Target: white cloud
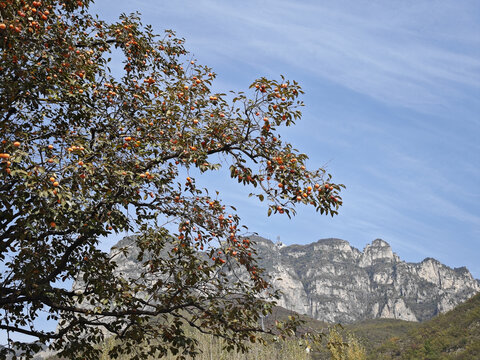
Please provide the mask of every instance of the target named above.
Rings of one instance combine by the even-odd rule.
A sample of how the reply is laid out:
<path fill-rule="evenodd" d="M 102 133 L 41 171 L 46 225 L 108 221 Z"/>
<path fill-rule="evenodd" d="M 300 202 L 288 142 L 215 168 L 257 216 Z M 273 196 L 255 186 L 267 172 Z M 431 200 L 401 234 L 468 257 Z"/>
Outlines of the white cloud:
<path fill-rule="evenodd" d="M 210 38 L 205 39 L 205 29 L 189 39 L 194 42 L 200 41 L 202 49 L 254 66 L 266 62 L 273 68 L 281 67 L 283 62 L 300 68 L 380 101 L 421 110 L 431 110 L 435 107 L 446 106 L 450 101 L 465 97 L 472 102 L 480 88 L 480 50 L 478 38 L 474 36 L 462 37 L 469 29 L 473 32 L 480 28 L 468 15 L 469 10 L 467 2 L 454 8 L 447 2 L 437 3 L 425 2 L 383 6 L 369 2 L 356 6 L 350 6 L 352 2 L 336 4 L 276 1 L 247 2 L 240 5 L 230 2 L 204 1 L 193 11 L 210 16 L 212 33 Z M 471 89 L 470 94 L 465 91 L 465 87 Z"/>
<path fill-rule="evenodd" d="M 382 102 L 423 111 L 440 113 L 453 102 L 461 101 L 476 102 L 480 92 L 480 24 L 474 15 L 479 9 L 478 3 L 466 1 L 460 3 L 456 1 L 404 1 L 400 2 L 344 1 L 329 2 L 323 1 L 298 1 L 274 0 L 236 2 L 212 0 L 194 1 L 184 1 L 172 3 L 154 3 L 142 1 L 121 7 L 127 12 L 138 8 L 149 9 L 145 16 L 147 21 L 155 20 L 155 25 L 160 29 L 168 27 L 177 29 L 180 36 L 187 37 L 187 46 L 192 45 L 203 62 L 212 64 L 220 57 L 225 64 L 227 58 L 233 63 L 241 63 L 264 74 L 272 72 L 276 75 L 285 69 L 285 64 L 301 69 L 311 75 L 328 80 Z"/>

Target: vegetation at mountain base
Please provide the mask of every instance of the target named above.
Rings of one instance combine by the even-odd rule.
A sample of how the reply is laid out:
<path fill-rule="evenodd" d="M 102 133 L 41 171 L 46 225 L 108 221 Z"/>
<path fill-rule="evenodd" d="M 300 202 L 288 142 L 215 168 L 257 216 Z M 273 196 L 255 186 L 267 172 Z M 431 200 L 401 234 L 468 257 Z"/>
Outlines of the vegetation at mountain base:
<path fill-rule="evenodd" d="M 403 336 L 390 338 L 380 346 L 370 352 L 369 359 L 428 359 L 432 360 L 441 359 L 468 359 L 474 360 L 480 358 L 480 294 L 477 294 L 466 302 L 458 306 L 452 310 L 444 314 L 439 315 L 433 319 L 419 324 Z"/>
<path fill-rule="evenodd" d="M 194 357 L 185 357 L 188 359 L 205 360 L 216 359 L 234 360 L 263 359 L 307 360 L 312 358 L 306 351 L 302 343 L 295 339 L 290 339 L 274 342 L 270 341 L 267 345 L 263 345 L 257 342 L 251 345 L 248 353 L 234 352 L 225 350 L 225 342 L 220 338 L 213 335 L 206 335 L 194 330 L 187 331 L 189 337 L 195 338 L 198 342 L 198 346 L 199 354 Z M 109 360 L 114 359 L 107 354 L 117 343 L 109 338 L 101 348 L 102 352 L 99 356 L 99 360 Z M 162 359 L 169 360 L 177 359 L 177 356 L 170 353 L 161 356 L 152 354 L 144 358 L 146 360 Z M 122 355 L 116 359 L 123 360 L 131 359 L 126 355 Z M 59 357 L 52 357 L 47 360 L 59 360 Z"/>
<path fill-rule="evenodd" d="M 395 319 L 374 319 L 370 320 L 366 320 L 347 325 L 345 325 L 345 328 L 356 336 L 363 346 L 367 349 L 367 353 L 380 346 L 387 341 L 393 338 L 399 338 L 408 334 L 408 332 L 418 327 L 419 323 Z"/>
<path fill-rule="evenodd" d="M 330 357 L 325 357 L 323 356 L 318 358 L 330 359 L 335 360 L 366 360 L 366 350 L 356 337 L 351 333 L 344 334 L 344 331 L 339 330 L 339 327 L 334 327 L 329 330 L 327 335 L 326 342 L 326 346 L 328 350 Z M 322 348 L 316 350 L 323 353 L 325 353 Z"/>
<path fill-rule="evenodd" d="M 221 339 L 189 329 L 198 341 L 201 352 L 196 359 L 260 359 L 309 359 L 313 360 L 328 359 L 468 359 L 476 360 L 480 352 L 478 345 L 480 341 L 479 321 L 480 294 L 453 310 L 424 323 L 410 322 L 393 319 L 381 319 L 367 320 L 344 326 L 335 326 L 301 315 L 297 315 L 304 322 L 298 329 L 297 335 L 303 332 L 322 334 L 316 343 L 309 342 L 299 337 L 290 337 L 282 341 L 275 341 L 273 336 L 267 337 L 265 342 L 252 344 L 249 353 L 225 352 Z M 272 314 L 264 319 L 264 324 L 268 325 L 279 320 L 284 320 L 295 313 L 280 307 L 274 307 Z M 110 338 L 103 345 L 102 359 L 109 360 L 108 351 L 114 344 Z M 442 344 L 443 350 L 438 350 L 437 344 Z M 174 359 L 171 353 L 166 359 Z M 58 360 L 58 357 L 53 357 L 48 360 Z"/>
<path fill-rule="evenodd" d="M 398 359 L 409 360 L 422 359 L 437 360 L 449 359 L 476 360 L 480 358 L 480 293 L 459 305 L 447 313 L 438 315 L 432 319 L 421 323 L 392 319 L 381 319 L 367 320 L 347 325 L 342 328 L 337 327 L 332 329 L 340 332 L 344 338 L 344 344 L 357 344 L 366 351 L 365 358 L 373 360 L 390 359 Z M 314 329 L 318 332 L 325 332 L 327 324 L 313 319 L 307 320 L 303 316 L 309 329 Z M 330 359 L 332 354 L 325 351 L 329 348 L 324 345 L 317 353 L 311 355 L 319 354 L 320 359 Z M 274 313 L 281 317 L 285 317 L 288 311 L 284 309 L 276 309 Z M 342 346 L 337 346 L 335 350 L 342 349 Z M 349 341 L 349 335 L 353 337 Z"/>
<path fill-rule="evenodd" d="M 112 336 L 115 345 L 108 352 L 114 358 L 124 354 L 133 359 L 144 359 L 150 354 L 173 354 L 180 358 L 198 353 L 199 342 L 185 331 L 186 324 L 207 336 L 221 337 L 226 350 L 246 351 L 248 345 L 262 340 L 261 333 L 278 332 L 281 338 L 292 334 L 299 323 L 294 319 L 273 329 L 259 328 L 259 316 L 269 314 L 279 294 L 264 278 L 248 238 L 235 209 L 223 204 L 217 191 L 196 187 L 196 177 L 226 166 L 233 181 L 249 188 L 259 201 L 265 201 L 268 214 L 295 215 L 295 205 L 310 205 L 322 214 L 335 215 L 342 202 L 339 193 L 343 185 L 333 183 L 324 169 L 307 169 L 307 157 L 282 139 L 280 132 L 301 118 L 300 86 L 295 81 L 256 79 L 245 94 L 214 93 L 211 89 L 216 73 L 200 64 L 184 49 L 184 41 L 169 30 L 160 36 L 142 24 L 137 14 L 122 15 L 118 22 L 108 23 L 88 13 L 89 0 L 0 0 L 0 256 L 0 330 L 8 334 L 8 346 L 0 350 L 3 357 L 14 347 L 29 356 L 45 343 L 65 358 L 99 359 L 99 345 Z M 127 232 L 137 234 L 139 272 L 134 280 L 118 273 L 114 256 L 98 248 L 102 238 Z M 47 331 L 38 326 L 39 315 L 59 324 L 57 331 Z M 38 339 L 36 343 L 14 341 L 17 333 Z M 225 275 L 226 270 L 243 274 L 234 280 Z M 117 248 L 119 254 L 128 252 L 128 248 Z M 151 317 L 159 317 L 165 321 L 151 322 Z M 109 70 L 114 56 L 115 73 Z M 68 290 L 73 280 L 77 286 Z M 206 257 L 197 257 L 200 250 Z"/>
<path fill-rule="evenodd" d="M 348 333 L 338 326 L 335 327 L 325 328 L 325 334 L 319 342 L 306 341 L 298 337 L 289 337 L 283 340 L 270 335 L 264 337 L 263 342 L 257 342 L 251 345 L 248 353 L 236 352 L 230 352 L 225 349 L 225 341 L 221 338 L 210 335 L 203 334 L 195 329 L 189 328 L 186 330 L 191 338 L 195 338 L 198 342 L 198 348 L 200 353 L 194 357 L 187 357 L 187 359 L 204 360 L 216 359 L 235 360 L 252 360 L 256 359 L 267 360 L 319 360 L 323 359 L 340 360 L 362 360 L 366 359 L 366 352 L 357 339 L 350 333 Z M 100 360 L 110 360 L 113 359 L 107 353 L 116 345 L 116 341 L 108 338 L 101 347 L 101 351 Z M 177 359 L 175 355 L 170 353 L 166 355 L 152 354 L 145 359 L 152 360 L 161 359 L 170 360 Z M 52 356 L 47 360 L 66 360 L 57 356 Z M 130 356 L 120 356 L 118 360 L 125 360 L 130 359 Z"/>
<path fill-rule="evenodd" d="M 424 322 L 411 322 L 394 319 L 380 319 L 366 320 L 332 329 L 341 333 L 344 339 L 343 344 L 356 344 L 366 352 L 365 358 L 373 360 L 392 359 L 414 360 L 419 359 L 439 360 L 448 359 L 476 360 L 480 358 L 480 293 L 459 305 L 447 313 L 438 315 L 432 319 Z M 313 331 L 328 333 L 327 329 L 328 324 L 303 316 L 298 316 L 305 321 L 303 326 Z M 331 352 L 327 352 L 328 346 L 324 343 L 313 356 L 318 355 L 320 359 L 331 359 Z M 275 308 L 274 313 L 279 318 L 284 318 L 292 312 L 282 308 Z M 342 349 L 342 346 L 337 346 L 335 350 Z"/>

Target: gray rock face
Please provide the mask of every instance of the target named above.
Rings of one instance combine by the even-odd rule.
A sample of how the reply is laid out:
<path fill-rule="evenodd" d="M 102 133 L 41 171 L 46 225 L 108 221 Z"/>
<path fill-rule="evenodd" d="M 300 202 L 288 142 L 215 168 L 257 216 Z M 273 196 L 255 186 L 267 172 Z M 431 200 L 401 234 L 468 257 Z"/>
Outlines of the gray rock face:
<path fill-rule="evenodd" d="M 413 321 L 421 321 L 429 319 L 439 313 L 446 312 L 480 291 L 480 282 L 474 278 L 466 268 L 452 269 L 429 257 L 420 263 L 408 263 L 401 260 L 392 250 L 388 243 L 380 239 L 375 240 L 361 251 L 353 247 L 346 241 L 339 239 L 324 239 L 312 244 L 285 246 L 260 237 L 250 237 L 257 243 L 256 247 L 260 258 L 259 265 L 265 268 L 275 287 L 284 293 L 279 305 L 322 321 L 346 323 L 373 318 L 392 318 Z"/>

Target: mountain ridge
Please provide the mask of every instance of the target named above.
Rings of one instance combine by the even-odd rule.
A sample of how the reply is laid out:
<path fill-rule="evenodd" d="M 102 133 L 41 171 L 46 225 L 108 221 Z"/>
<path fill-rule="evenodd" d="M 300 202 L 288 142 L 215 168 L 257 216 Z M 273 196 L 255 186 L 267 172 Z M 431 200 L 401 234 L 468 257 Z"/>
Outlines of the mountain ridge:
<path fill-rule="evenodd" d="M 376 238 L 370 244 L 366 244 L 362 250 L 350 245 L 349 241 L 343 239 L 337 238 L 322 238 L 318 240 L 311 243 L 305 244 L 293 244 L 287 245 L 279 241 L 275 242 L 273 240 L 262 237 L 258 235 L 248 237 L 255 240 L 255 241 L 259 240 L 264 242 L 268 242 L 277 247 L 282 248 L 298 248 L 307 247 L 313 245 L 317 243 L 334 243 L 340 243 L 347 244 L 361 253 L 369 246 L 373 245 L 375 243 L 382 243 L 388 245 L 391 249 L 391 245 L 386 241 L 380 238 Z M 460 272 L 468 272 L 480 285 L 480 279 L 475 279 L 466 266 L 452 267 L 448 265 L 444 264 L 439 260 L 433 257 L 428 256 L 417 262 L 404 261 L 405 263 L 410 264 L 418 264 L 423 262 L 432 261 L 436 262 L 445 266 L 455 271 Z M 394 256 L 398 257 L 398 255 L 393 251 Z"/>
<path fill-rule="evenodd" d="M 446 312 L 480 291 L 480 281 L 474 278 L 465 267 L 451 268 L 432 258 L 428 257 L 418 263 L 402 261 L 385 240 L 377 239 L 366 245 L 362 251 L 350 245 L 348 241 L 337 238 L 328 238 L 304 245 L 285 245 L 256 235 L 249 238 L 256 243 L 259 260 L 259 265 L 265 268 L 275 286 L 284 293 L 278 305 L 323 321 L 349 323 L 371 318 L 389 318 L 413 321 L 423 321 L 431 318 L 437 314 Z"/>
<path fill-rule="evenodd" d="M 255 245 L 259 267 L 266 268 L 266 275 L 276 289 L 280 290 L 283 294 L 277 305 L 321 321 L 346 324 L 369 319 L 383 318 L 413 321 L 425 321 L 440 313 L 450 310 L 480 291 L 480 281 L 474 278 L 465 267 L 451 268 L 432 258 L 426 258 L 418 263 L 402 261 L 385 240 L 375 239 L 361 251 L 345 240 L 337 238 L 328 238 L 304 245 L 285 245 L 253 234 L 250 239 Z M 139 250 L 132 246 L 127 257 L 115 257 L 118 266 L 117 271 L 125 276 L 134 278 L 138 268 L 137 256 Z M 119 241 L 117 247 L 134 244 L 134 237 L 127 237 Z"/>

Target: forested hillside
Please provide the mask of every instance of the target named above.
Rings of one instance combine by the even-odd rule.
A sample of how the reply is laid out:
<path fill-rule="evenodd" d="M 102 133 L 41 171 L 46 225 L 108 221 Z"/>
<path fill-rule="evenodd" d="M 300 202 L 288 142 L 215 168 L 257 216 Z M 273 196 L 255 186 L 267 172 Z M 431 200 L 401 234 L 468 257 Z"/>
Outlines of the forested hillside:
<path fill-rule="evenodd" d="M 370 355 L 371 359 L 480 359 L 480 294 L 478 294 L 449 312 L 442 314 L 427 322 L 420 324 L 407 334 L 401 337 L 392 337 L 381 346 L 374 350 Z"/>

